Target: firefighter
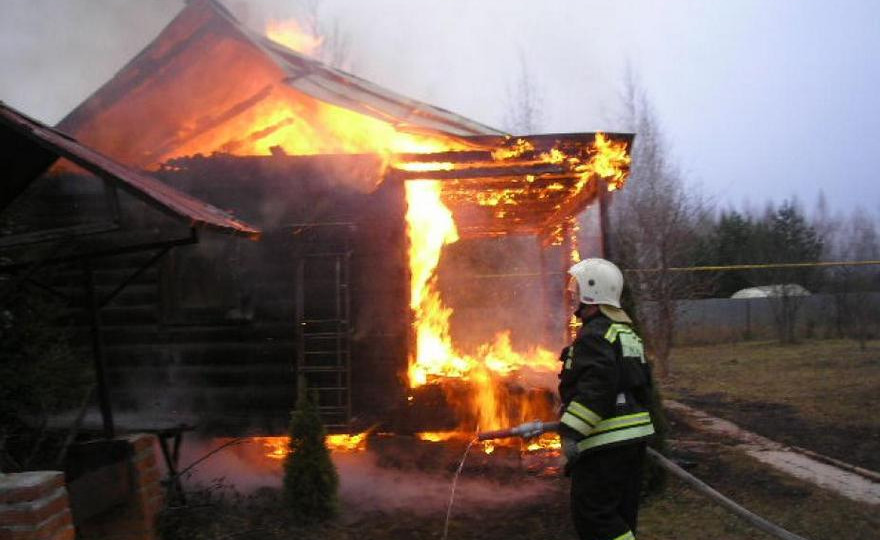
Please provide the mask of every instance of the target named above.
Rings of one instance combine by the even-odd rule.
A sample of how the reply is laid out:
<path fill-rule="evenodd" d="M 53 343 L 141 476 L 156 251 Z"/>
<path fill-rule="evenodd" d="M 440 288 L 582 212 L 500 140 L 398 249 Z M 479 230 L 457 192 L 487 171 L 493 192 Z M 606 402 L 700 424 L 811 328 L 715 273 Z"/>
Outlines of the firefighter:
<path fill-rule="evenodd" d="M 581 540 L 627 540 L 635 538 L 639 497 L 647 439 L 655 432 L 648 408 L 652 382 L 641 339 L 632 328 L 632 321 L 619 304 L 624 276 L 615 265 L 607 260 L 594 258 L 581 261 L 570 268 L 570 290 L 579 304 L 575 314 L 583 324 L 574 342 L 563 350 L 559 390 L 562 403 L 561 432 L 564 453 L 567 459 L 566 472 L 571 478 L 571 507 L 574 524 Z"/>

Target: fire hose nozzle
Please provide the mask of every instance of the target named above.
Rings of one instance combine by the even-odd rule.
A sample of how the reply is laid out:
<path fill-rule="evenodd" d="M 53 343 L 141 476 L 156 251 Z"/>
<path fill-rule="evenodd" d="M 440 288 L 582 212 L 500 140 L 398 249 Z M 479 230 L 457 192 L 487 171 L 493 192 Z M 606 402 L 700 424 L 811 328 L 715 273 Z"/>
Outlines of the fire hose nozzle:
<path fill-rule="evenodd" d="M 548 422 L 534 421 L 525 423 L 506 429 L 490 431 L 478 433 L 477 440 L 484 441 L 494 439 L 516 437 L 530 438 L 535 437 L 549 431 L 557 431 L 559 427 L 559 422 Z"/>

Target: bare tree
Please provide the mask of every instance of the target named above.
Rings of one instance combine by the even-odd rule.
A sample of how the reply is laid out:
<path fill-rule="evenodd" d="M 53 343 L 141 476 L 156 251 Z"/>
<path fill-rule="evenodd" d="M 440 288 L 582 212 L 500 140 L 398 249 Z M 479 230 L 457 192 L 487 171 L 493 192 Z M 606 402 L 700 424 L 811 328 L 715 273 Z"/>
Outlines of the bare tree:
<path fill-rule="evenodd" d="M 513 82 L 508 83 L 505 104 L 505 115 L 502 123 L 507 131 L 514 134 L 530 134 L 539 132 L 544 122 L 544 95 L 530 70 L 522 50 L 519 54 L 519 72 Z"/>
<path fill-rule="evenodd" d="M 327 21 L 321 16 L 321 0 L 301 0 L 300 4 L 308 31 L 316 39 L 321 41 L 317 54 L 318 59 L 331 66 L 340 69 L 351 69 L 351 34 L 343 27 L 338 18 Z"/>
<path fill-rule="evenodd" d="M 628 270 L 629 289 L 638 319 L 659 377 L 671 374 L 670 353 L 673 346 L 679 299 L 695 297 L 704 286 L 689 273 L 670 271 L 677 266 L 688 266 L 694 255 L 699 220 L 707 215 L 705 202 L 693 192 L 686 189 L 678 171 L 669 161 L 669 151 L 650 102 L 630 77 L 626 83 L 624 100 L 624 119 L 636 134 L 632 155 L 631 174 L 626 188 L 615 194 L 610 213 L 612 226 L 610 256 Z"/>
<path fill-rule="evenodd" d="M 835 303 L 838 314 L 837 318 L 841 321 L 839 330 L 858 341 L 861 349 L 865 350 L 872 325 L 876 323 L 878 312 L 877 305 L 868 298 L 864 297 L 863 293 L 877 286 L 879 276 L 876 267 L 838 267 L 836 274 Z M 839 255 L 842 259 L 856 261 L 880 260 L 880 236 L 874 219 L 861 209 L 856 208 L 846 223 L 838 245 Z"/>

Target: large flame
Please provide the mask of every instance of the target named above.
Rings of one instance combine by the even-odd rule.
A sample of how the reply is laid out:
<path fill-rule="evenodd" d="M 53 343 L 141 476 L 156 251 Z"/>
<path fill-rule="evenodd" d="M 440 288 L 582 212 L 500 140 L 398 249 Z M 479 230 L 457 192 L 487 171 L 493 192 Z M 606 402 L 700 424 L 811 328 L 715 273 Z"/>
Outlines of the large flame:
<path fill-rule="evenodd" d="M 458 240 L 458 235 L 451 211 L 442 203 L 440 181 L 414 180 L 406 183 L 406 193 L 408 208 L 406 217 L 409 226 L 411 282 L 411 307 L 415 316 L 416 352 L 410 360 L 408 376 L 410 386 L 414 388 L 430 383 L 439 383 L 459 380 L 467 384 L 469 389 L 467 403 L 453 403 L 467 412 L 468 420 L 475 420 L 480 429 L 495 429 L 530 418 L 547 416 L 548 411 L 538 403 L 531 403 L 526 399 L 513 400 L 507 390 L 508 378 L 525 368 L 534 371 L 545 370 L 555 372 L 559 366 L 554 354 L 541 348 L 522 355 L 512 349 L 509 331 L 497 333 L 494 342 L 481 345 L 473 356 L 456 350 L 450 332 L 450 319 L 453 310 L 445 305 L 438 290 L 435 273 L 443 247 Z M 519 410 L 515 418 L 511 416 L 512 404 Z"/>
<path fill-rule="evenodd" d="M 394 153 L 436 152 L 463 147 L 460 143 L 438 136 L 431 137 L 397 131 L 391 124 L 357 112 L 320 101 L 289 88 L 274 88 L 270 94 L 247 110 L 217 127 L 191 139 L 185 144 L 178 147 L 163 159 L 217 151 L 240 155 L 269 155 L 278 151 L 291 155 L 343 154 L 368 153 L 381 155 L 387 160 Z"/>

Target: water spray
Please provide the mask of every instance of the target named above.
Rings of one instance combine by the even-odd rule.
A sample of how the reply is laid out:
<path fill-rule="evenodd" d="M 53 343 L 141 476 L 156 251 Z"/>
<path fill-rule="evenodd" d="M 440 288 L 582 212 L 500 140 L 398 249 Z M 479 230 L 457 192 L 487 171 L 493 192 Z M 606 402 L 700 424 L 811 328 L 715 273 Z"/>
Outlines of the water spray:
<path fill-rule="evenodd" d="M 453 478 L 444 526 L 443 534 L 441 539 L 446 540 L 448 535 L 448 530 L 455 494 L 457 482 L 462 471 L 469 452 L 475 442 L 495 439 L 516 437 L 529 438 L 536 437 L 547 432 L 557 432 L 561 423 L 557 421 L 551 422 L 544 422 L 536 420 L 505 429 L 482 432 L 478 431 L 476 437 L 470 441 L 465 450 L 461 460 Z"/>

